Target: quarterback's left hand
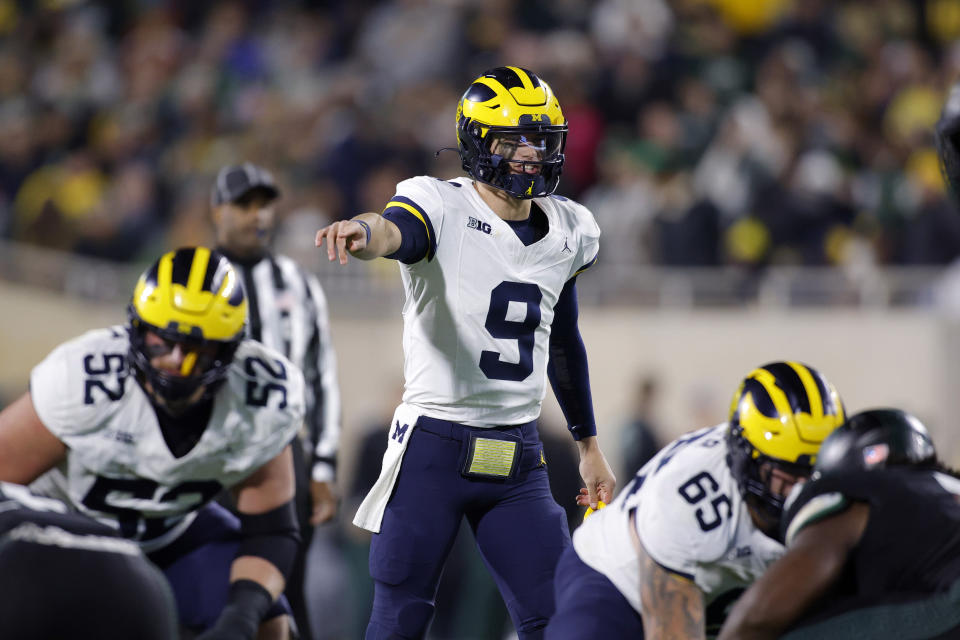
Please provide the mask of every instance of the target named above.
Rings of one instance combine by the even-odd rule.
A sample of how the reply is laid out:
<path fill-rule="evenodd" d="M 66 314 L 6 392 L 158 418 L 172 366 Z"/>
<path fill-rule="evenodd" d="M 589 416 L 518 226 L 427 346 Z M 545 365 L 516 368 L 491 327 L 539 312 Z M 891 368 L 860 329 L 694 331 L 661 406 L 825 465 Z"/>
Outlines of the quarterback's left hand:
<path fill-rule="evenodd" d="M 333 519 L 337 512 L 338 508 L 338 497 L 331 482 L 323 482 L 311 481 L 310 489 L 311 493 L 313 505 L 310 520 L 311 525 L 317 526 Z"/>
<path fill-rule="evenodd" d="M 579 472 L 586 486 L 577 497 L 577 504 L 581 506 L 588 506 L 594 510 L 598 509 L 598 502 L 602 501 L 609 504 L 613 497 L 616 484 L 616 478 L 599 445 L 596 436 L 580 439 L 577 443 L 580 454 Z"/>

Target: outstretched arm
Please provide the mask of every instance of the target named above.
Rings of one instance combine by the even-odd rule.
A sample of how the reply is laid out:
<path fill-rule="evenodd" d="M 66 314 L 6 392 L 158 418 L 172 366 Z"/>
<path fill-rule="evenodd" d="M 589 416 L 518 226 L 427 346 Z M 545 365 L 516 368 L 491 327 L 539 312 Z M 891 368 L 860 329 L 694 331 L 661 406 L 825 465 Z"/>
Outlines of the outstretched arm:
<path fill-rule="evenodd" d="M 358 259 L 368 260 L 392 254 L 400 248 L 402 239 L 399 228 L 391 221 L 376 213 L 363 213 L 349 220 L 337 221 L 319 230 L 315 238 L 315 246 L 321 247 L 325 238 L 326 240 L 328 258 L 331 262 L 338 257 L 340 264 L 347 264 L 347 253 Z"/>

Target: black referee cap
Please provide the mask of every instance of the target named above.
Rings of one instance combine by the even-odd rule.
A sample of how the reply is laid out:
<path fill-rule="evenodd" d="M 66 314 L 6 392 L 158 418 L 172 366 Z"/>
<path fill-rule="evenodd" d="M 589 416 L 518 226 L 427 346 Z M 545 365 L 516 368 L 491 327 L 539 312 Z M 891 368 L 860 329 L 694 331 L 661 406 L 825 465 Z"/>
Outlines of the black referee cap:
<path fill-rule="evenodd" d="M 240 165 L 229 165 L 222 168 L 218 173 L 211 192 L 211 205 L 215 206 L 236 201 L 252 190 L 261 189 L 265 191 L 270 199 L 278 197 L 280 193 L 272 174 L 268 171 L 251 163 L 247 162 Z"/>

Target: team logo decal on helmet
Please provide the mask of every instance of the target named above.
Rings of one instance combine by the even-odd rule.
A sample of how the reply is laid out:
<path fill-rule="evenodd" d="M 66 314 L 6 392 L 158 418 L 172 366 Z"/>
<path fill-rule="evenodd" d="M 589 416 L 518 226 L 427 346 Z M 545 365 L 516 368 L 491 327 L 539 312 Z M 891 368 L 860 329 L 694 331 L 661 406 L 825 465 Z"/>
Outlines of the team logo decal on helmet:
<path fill-rule="evenodd" d="M 556 190 L 563 165 L 567 126 L 558 101 L 549 86 L 532 72 L 522 68 L 509 66 L 489 70 L 473 81 L 458 104 L 456 120 L 459 151 L 464 169 L 473 179 L 505 191 L 518 198 L 532 198 L 550 195 Z"/>
<path fill-rule="evenodd" d="M 783 508 L 784 497 L 773 493 L 769 487 L 770 472 L 779 469 L 794 476 L 808 477 L 812 471 L 820 446 L 831 432 L 844 422 L 844 410 L 840 397 L 831 383 L 812 367 L 795 362 L 775 362 L 754 370 L 743 380 L 732 400 L 727 438 L 728 442 L 728 463 L 744 497 L 754 508 L 773 521 L 779 518 Z"/>
<path fill-rule="evenodd" d="M 227 258 L 218 252 L 202 247 L 178 249 L 165 254 L 140 276 L 128 309 L 129 359 L 140 383 L 149 382 L 153 392 L 166 400 L 179 400 L 188 397 L 201 386 L 207 386 L 206 396 L 211 394 L 224 379 L 236 349 L 243 337 L 247 315 L 247 305 L 242 285 L 233 267 Z M 163 340 L 160 350 L 180 345 L 185 354 L 179 375 L 158 370 L 149 363 L 157 354 L 158 346 L 147 346 L 146 333 L 151 331 Z"/>

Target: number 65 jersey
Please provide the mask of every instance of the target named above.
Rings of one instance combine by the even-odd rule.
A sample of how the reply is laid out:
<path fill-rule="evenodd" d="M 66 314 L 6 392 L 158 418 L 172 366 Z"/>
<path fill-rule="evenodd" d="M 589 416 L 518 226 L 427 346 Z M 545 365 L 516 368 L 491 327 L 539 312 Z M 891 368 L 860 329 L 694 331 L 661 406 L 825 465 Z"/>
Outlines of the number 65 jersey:
<path fill-rule="evenodd" d="M 689 578 L 703 591 L 707 614 L 707 628 L 722 623 L 725 608 L 773 562 L 784 553 L 783 546 L 756 528 L 726 462 L 725 436 L 727 427 L 726 423 L 687 434 L 664 448 L 643 467 L 610 505 L 590 515 L 574 533 L 572 544 L 583 562 L 608 577 L 641 616 L 639 560 L 630 538 L 630 513 L 635 510 L 637 534 L 646 552 L 657 564 L 671 572 Z"/>
<path fill-rule="evenodd" d="M 400 264 L 406 299 L 404 310 L 405 402 L 433 417 L 480 427 L 521 424 L 537 419 L 545 392 L 550 329 L 556 304 L 566 282 L 596 261 L 600 232 L 590 212 L 576 202 L 556 196 L 534 199 L 535 205 L 544 213 L 549 227 L 544 237 L 526 246 L 506 221 L 494 213 L 478 194 L 469 177 L 445 181 L 421 175 L 398 183 L 396 194 L 383 211 L 385 215 L 412 214 L 426 229 L 428 245 L 426 257 L 413 264 Z"/>
<path fill-rule="evenodd" d="M 173 541 L 192 522 L 195 512 L 224 488 L 233 487 L 281 452 L 300 430 L 304 413 L 302 373 L 280 354 L 253 340 L 244 340 L 238 348 L 226 379 L 215 394 L 209 422 L 196 445 L 180 457 L 173 456 L 161 432 L 156 411 L 127 364 L 129 341 L 124 326 L 93 330 L 58 347 L 31 371 L 31 396 L 36 412 L 46 428 L 68 447 L 66 460 L 33 483 L 34 490 L 60 499 L 83 513 L 115 528 L 125 537 L 138 541 L 145 552 L 151 552 Z"/>

